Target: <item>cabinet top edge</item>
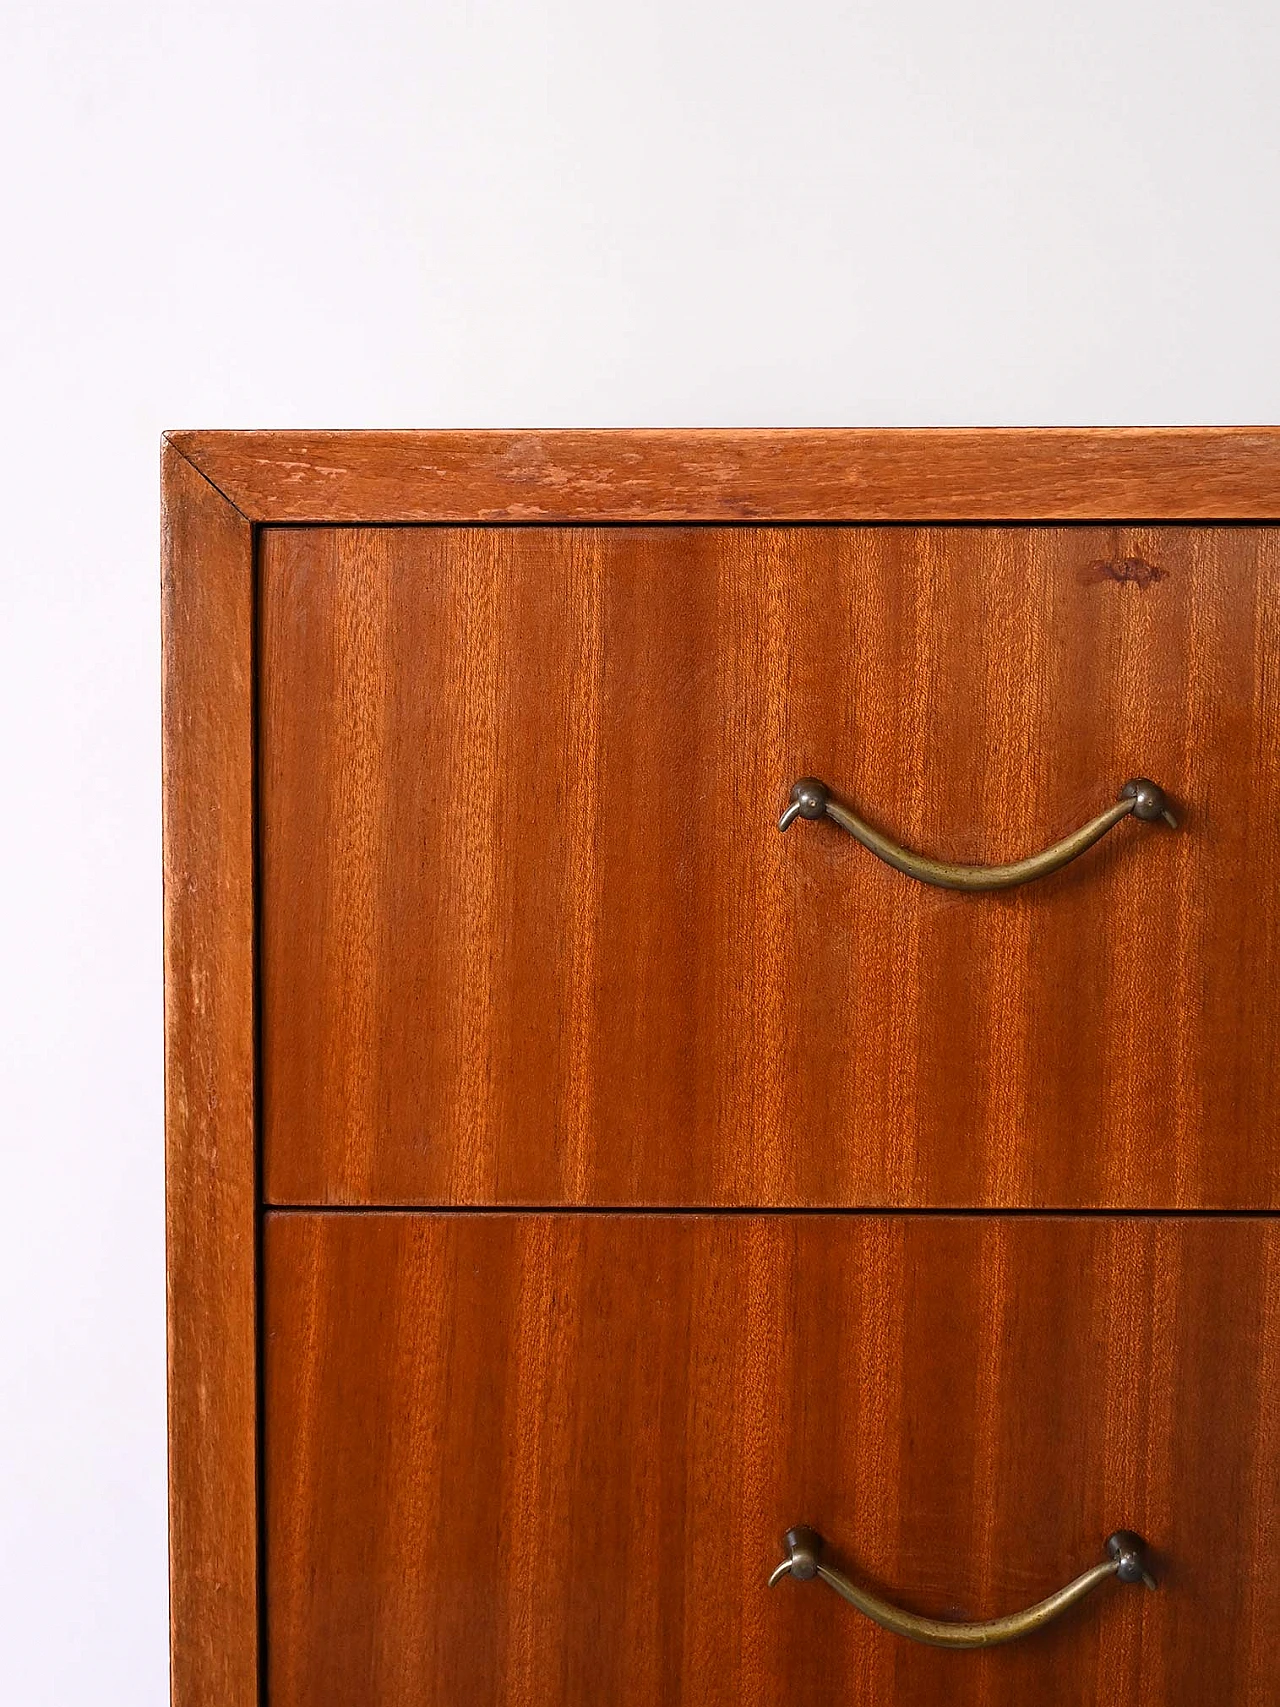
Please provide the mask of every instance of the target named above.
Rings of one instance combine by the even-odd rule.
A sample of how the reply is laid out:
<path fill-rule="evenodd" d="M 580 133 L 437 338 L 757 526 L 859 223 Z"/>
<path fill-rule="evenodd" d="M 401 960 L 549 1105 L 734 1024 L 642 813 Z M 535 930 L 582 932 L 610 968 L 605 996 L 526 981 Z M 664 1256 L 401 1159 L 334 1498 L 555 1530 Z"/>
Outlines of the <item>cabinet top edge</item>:
<path fill-rule="evenodd" d="M 251 521 L 259 523 L 604 523 L 667 522 L 1264 521 L 1280 519 L 1280 425 L 1254 427 L 684 430 L 173 431 L 163 441 Z"/>

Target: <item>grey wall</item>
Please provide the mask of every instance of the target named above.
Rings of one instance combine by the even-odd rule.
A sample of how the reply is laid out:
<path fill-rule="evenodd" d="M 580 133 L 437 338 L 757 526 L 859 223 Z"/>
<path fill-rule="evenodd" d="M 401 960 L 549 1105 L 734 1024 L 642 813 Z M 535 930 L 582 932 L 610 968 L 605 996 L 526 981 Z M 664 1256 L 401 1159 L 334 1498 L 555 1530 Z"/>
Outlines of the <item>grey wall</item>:
<path fill-rule="evenodd" d="M 7 0 L 0 21 L 2 456 L 5 501 L 0 570 L 0 1184 L 0 1700 L 8 1707 L 153 1707 L 166 1699 L 158 755 L 157 449 L 164 426 L 1253 422 L 1280 420 L 1279 11 L 1263 0 L 1156 6 L 1135 1 L 825 4 L 818 0 L 558 0 L 369 0 L 343 7 L 318 1 Z"/>

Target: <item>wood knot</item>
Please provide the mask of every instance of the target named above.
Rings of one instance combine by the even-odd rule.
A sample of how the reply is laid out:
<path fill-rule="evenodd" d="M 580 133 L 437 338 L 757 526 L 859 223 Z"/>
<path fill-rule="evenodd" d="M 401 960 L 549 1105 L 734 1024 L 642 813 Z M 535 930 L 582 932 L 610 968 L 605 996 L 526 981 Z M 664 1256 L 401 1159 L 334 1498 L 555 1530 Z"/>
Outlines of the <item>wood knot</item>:
<path fill-rule="evenodd" d="M 1150 586 L 1167 578 L 1167 571 L 1137 556 L 1125 556 L 1095 561 L 1089 565 L 1084 578 L 1090 582 L 1110 581 L 1124 585 L 1133 585 L 1144 591 Z"/>

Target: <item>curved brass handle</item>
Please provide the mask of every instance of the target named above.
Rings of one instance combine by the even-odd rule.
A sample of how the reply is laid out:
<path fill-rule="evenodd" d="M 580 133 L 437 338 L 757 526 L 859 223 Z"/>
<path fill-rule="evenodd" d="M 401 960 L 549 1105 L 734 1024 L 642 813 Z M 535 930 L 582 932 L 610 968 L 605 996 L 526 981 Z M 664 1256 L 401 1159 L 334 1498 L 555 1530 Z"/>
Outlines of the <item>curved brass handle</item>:
<path fill-rule="evenodd" d="M 987 1647 L 1015 1640 L 1045 1626 L 1111 1576 L 1124 1583 L 1142 1583 L 1153 1590 L 1156 1586 L 1148 1568 L 1145 1543 L 1136 1533 L 1121 1530 L 1111 1534 L 1106 1543 L 1107 1559 L 1081 1574 L 1051 1596 L 1018 1613 L 986 1621 L 956 1622 L 926 1618 L 903 1610 L 854 1585 L 844 1574 L 820 1562 L 824 1539 L 812 1529 L 801 1527 L 788 1531 L 783 1543 L 788 1555 L 770 1576 L 770 1587 L 789 1574 L 799 1582 L 820 1578 L 844 1599 L 880 1626 L 924 1645 L 966 1649 Z"/>
<path fill-rule="evenodd" d="M 1134 778 L 1124 784 L 1116 803 L 1068 836 L 1039 853 L 1009 864 L 990 866 L 957 864 L 935 860 L 894 843 L 847 807 L 835 801 L 826 785 L 815 778 L 803 778 L 791 788 L 789 803 L 780 820 L 779 829 L 785 832 L 798 816 L 813 821 L 827 816 L 888 865 L 926 884 L 949 889 L 980 891 L 1010 888 L 1053 873 L 1085 851 L 1129 814 L 1142 821 L 1164 820 L 1173 829 L 1178 824 L 1164 790 L 1147 778 Z"/>

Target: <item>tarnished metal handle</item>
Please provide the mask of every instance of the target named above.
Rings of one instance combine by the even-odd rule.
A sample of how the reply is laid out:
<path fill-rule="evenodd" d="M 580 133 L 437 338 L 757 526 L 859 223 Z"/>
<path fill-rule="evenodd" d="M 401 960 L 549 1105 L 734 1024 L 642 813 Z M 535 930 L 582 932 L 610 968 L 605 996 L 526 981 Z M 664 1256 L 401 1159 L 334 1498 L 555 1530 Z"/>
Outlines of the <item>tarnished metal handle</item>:
<path fill-rule="evenodd" d="M 814 778 L 803 778 L 791 788 L 789 803 L 780 820 L 779 829 L 785 832 L 797 817 L 813 820 L 829 817 L 885 863 L 923 883 L 949 889 L 983 891 L 1010 888 L 1053 873 L 1084 852 L 1124 818 L 1130 815 L 1145 822 L 1161 819 L 1174 829 L 1178 823 L 1164 791 L 1148 778 L 1134 778 L 1124 784 L 1116 803 L 1068 836 L 1043 851 L 1010 864 L 988 866 L 959 864 L 935 860 L 896 844 L 848 808 L 833 799 L 827 785 Z"/>
<path fill-rule="evenodd" d="M 1111 1576 L 1124 1583 L 1156 1586 L 1148 1567 L 1146 1545 L 1136 1533 L 1121 1530 L 1111 1534 L 1106 1543 L 1107 1558 L 1080 1575 L 1051 1596 L 1018 1613 L 982 1622 L 955 1622 L 926 1618 L 903 1610 L 854 1585 L 844 1574 L 822 1563 L 823 1538 L 811 1528 L 801 1527 L 788 1531 L 783 1541 L 788 1555 L 769 1577 L 770 1587 L 789 1575 L 799 1582 L 819 1578 L 844 1599 L 880 1626 L 924 1645 L 964 1649 L 982 1648 L 1016 1640 L 1047 1625 Z"/>

